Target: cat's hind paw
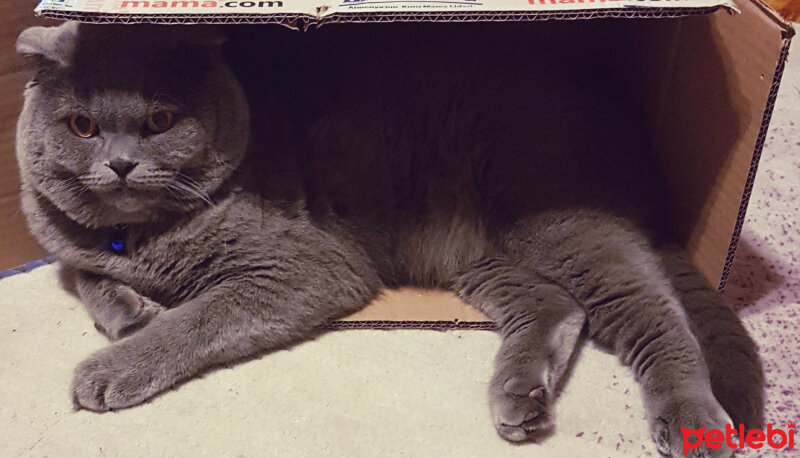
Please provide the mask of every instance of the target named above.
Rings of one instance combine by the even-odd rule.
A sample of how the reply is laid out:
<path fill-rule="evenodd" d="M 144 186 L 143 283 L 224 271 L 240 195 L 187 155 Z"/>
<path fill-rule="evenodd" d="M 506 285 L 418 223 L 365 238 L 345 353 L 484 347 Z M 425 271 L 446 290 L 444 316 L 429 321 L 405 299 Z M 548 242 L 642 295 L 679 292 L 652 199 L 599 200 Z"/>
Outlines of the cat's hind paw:
<path fill-rule="evenodd" d="M 493 383 L 490 395 L 492 417 L 497 431 L 504 439 L 514 442 L 533 441 L 550 432 L 552 428 L 551 417 L 548 410 L 550 398 L 550 394 L 543 386 L 527 381 L 523 378 L 516 376 L 510 378 L 503 383 Z"/>

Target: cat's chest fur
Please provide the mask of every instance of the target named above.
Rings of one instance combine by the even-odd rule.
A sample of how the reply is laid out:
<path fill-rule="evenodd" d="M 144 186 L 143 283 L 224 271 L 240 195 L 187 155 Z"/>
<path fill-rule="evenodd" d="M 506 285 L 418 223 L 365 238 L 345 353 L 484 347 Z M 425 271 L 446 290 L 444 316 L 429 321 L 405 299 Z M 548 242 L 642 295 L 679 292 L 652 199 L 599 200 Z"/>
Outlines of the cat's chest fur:
<path fill-rule="evenodd" d="M 270 249 L 263 243 L 275 229 L 274 219 L 263 218 L 253 198 L 244 198 L 240 193 L 233 193 L 219 200 L 211 207 L 169 224 L 131 225 L 122 234 L 113 228 L 102 231 L 95 241 L 97 250 L 77 251 L 68 262 L 80 266 L 91 266 L 91 271 L 127 284 L 142 294 L 166 306 L 176 306 L 184 301 L 240 272 L 243 266 L 256 264 L 270 257 Z M 124 250 L 116 251 L 110 245 L 116 241 L 123 242 Z"/>
<path fill-rule="evenodd" d="M 120 239 L 124 244 L 124 250 L 116 253 L 110 246 L 119 235 L 112 233 L 104 240 L 99 241 L 103 246 L 107 261 L 100 266 L 107 276 L 129 285 L 141 293 L 167 306 L 173 306 L 195 294 L 197 286 L 210 280 L 211 270 L 233 251 L 228 247 L 236 244 L 237 236 L 225 230 L 226 225 L 220 224 L 219 217 L 209 210 L 167 228 L 138 225 L 128 227 Z"/>

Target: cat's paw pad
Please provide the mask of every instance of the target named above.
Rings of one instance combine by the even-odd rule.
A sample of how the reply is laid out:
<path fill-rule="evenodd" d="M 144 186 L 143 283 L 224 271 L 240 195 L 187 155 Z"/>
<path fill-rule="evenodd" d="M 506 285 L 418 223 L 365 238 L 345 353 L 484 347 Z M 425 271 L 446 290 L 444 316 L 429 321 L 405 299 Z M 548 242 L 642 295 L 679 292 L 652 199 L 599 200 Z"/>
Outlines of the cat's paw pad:
<path fill-rule="evenodd" d="M 500 386 L 493 384 L 491 396 L 491 408 L 493 420 L 498 433 L 507 440 L 517 442 L 533 440 L 540 436 L 549 432 L 551 428 L 551 420 L 548 410 L 549 394 L 544 387 L 530 382 L 520 377 L 512 377 Z"/>
<path fill-rule="evenodd" d="M 101 412 L 130 406 L 140 403 L 153 395 L 150 389 L 153 385 L 146 367 L 141 367 L 121 353 L 123 349 L 118 346 L 112 346 L 93 355 L 79 364 L 75 371 L 72 386 L 73 404 L 76 409 L 84 409 Z"/>
<path fill-rule="evenodd" d="M 726 431 L 726 425 L 730 423 L 729 417 L 717 403 L 686 401 L 676 402 L 661 411 L 657 417 L 651 420 L 651 435 L 660 454 L 665 457 L 676 458 L 680 457 L 703 458 L 730 458 L 736 449 L 727 446 L 724 438 L 721 442 L 721 446 L 715 449 L 708 447 L 704 442 L 704 438 L 695 434 L 700 428 L 704 428 L 703 434 L 712 429 L 718 429 L 724 435 Z M 738 443 L 738 438 L 734 438 L 733 443 Z"/>

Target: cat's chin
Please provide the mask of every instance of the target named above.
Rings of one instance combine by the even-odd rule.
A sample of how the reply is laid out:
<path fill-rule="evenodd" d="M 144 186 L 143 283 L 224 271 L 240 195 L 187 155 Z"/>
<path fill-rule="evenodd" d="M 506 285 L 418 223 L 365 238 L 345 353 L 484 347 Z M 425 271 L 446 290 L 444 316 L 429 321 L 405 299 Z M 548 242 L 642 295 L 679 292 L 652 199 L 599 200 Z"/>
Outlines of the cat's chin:
<path fill-rule="evenodd" d="M 123 185 L 106 190 L 97 191 L 96 194 L 100 201 L 114 213 L 120 214 L 124 216 L 132 216 L 138 213 L 150 213 L 150 210 L 157 201 L 152 192 L 131 189 L 130 187 Z"/>
<path fill-rule="evenodd" d="M 146 222 L 151 222 L 156 216 L 153 212 L 154 208 L 151 202 L 144 198 L 137 196 L 133 196 L 121 191 L 117 195 L 107 196 L 102 200 L 103 210 L 95 213 L 102 216 L 100 225 L 129 224 L 134 224 Z"/>
<path fill-rule="evenodd" d="M 120 212 L 129 214 L 134 213 L 140 212 L 145 209 L 146 205 L 142 200 L 134 197 L 123 194 L 113 200 L 112 205 Z"/>
<path fill-rule="evenodd" d="M 95 225 L 99 227 L 118 225 L 153 223 L 160 220 L 159 215 L 152 212 L 150 208 L 143 208 L 137 211 L 130 210 L 124 211 L 116 207 L 113 207 L 105 212 L 104 211 L 103 217 L 94 221 Z"/>

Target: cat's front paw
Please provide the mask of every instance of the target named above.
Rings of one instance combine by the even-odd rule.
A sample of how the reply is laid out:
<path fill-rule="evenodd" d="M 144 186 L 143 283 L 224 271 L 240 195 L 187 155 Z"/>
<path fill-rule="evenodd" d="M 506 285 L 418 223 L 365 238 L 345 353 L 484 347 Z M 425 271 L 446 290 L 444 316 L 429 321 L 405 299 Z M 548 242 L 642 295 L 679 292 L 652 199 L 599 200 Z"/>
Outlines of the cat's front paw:
<path fill-rule="evenodd" d="M 663 456 L 673 458 L 683 457 L 702 458 L 730 458 L 736 449 L 727 445 L 724 438 L 720 444 L 713 444 L 719 448 L 711 448 L 706 445 L 703 435 L 713 429 L 720 430 L 722 434 L 726 434 L 726 425 L 731 423 L 730 418 L 716 400 L 678 399 L 672 399 L 650 420 L 651 434 L 659 452 Z M 738 443 L 738 438 L 734 438 L 733 443 Z"/>
<path fill-rule="evenodd" d="M 105 323 L 95 322 L 95 328 L 106 335 L 110 340 L 115 341 L 127 336 L 144 327 L 160 312 L 166 308 L 159 304 L 139 294 L 128 286 L 121 286 L 117 291 L 111 316 L 107 318 Z"/>
<path fill-rule="evenodd" d="M 134 354 L 120 342 L 96 353 L 78 365 L 75 371 L 72 386 L 73 402 L 75 409 L 86 409 L 99 412 L 128 407 L 141 403 L 154 395 L 160 390 L 153 370 L 149 365 L 148 355 L 142 355 L 138 357 Z"/>
<path fill-rule="evenodd" d="M 490 404 L 493 421 L 499 434 L 507 440 L 517 442 L 534 440 L 550 432 L 552 427 L 551 418 L 548 410 L 551 395 L 543 385 L 525 376 L 517 375 L 507 378 L 497 374 L 490 387 Z"/>

